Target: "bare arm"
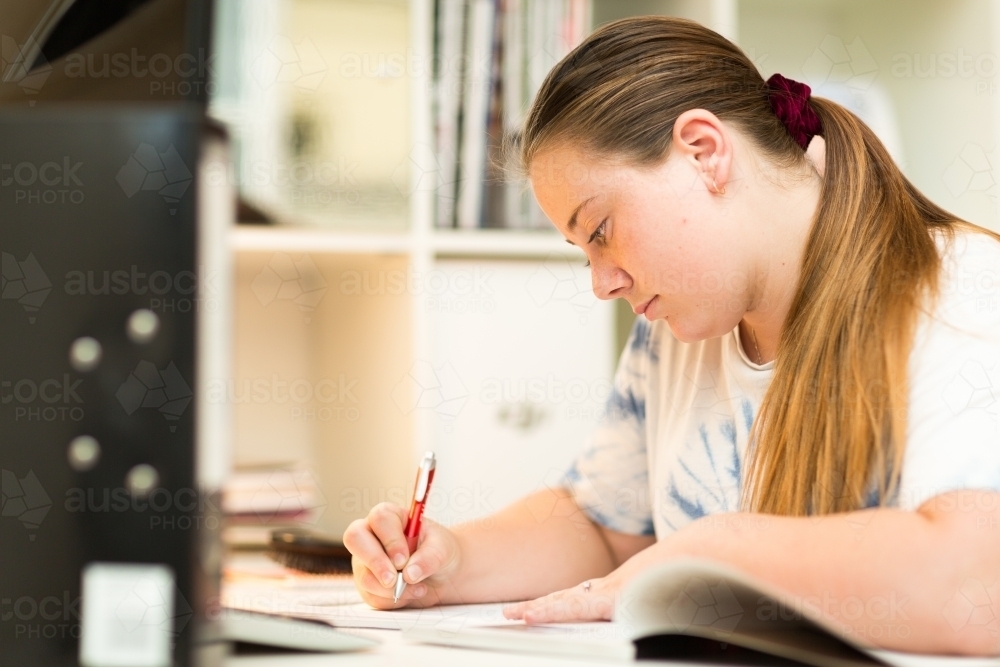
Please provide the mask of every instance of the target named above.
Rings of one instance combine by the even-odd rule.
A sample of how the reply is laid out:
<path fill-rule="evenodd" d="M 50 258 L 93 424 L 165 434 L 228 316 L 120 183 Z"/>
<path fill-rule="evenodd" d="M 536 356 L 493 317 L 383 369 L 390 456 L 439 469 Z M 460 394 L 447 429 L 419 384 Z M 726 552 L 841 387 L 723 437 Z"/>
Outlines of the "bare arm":
<path fill-rule="evenodd" d="M 701 518 L 650 549 L 657 552 L 655 561 L 682 555 L 703 556 L 731 564 L 794 594 L 804 607 L 842 626 L 865 644 L 917 652 L 1000 655 L 1000 492 L 958 491 L 938 495 L 913 512 L 887 508 L 876 508 L 841 514 L 804 518 L 735 513 Z M 752 613 L 769 613 L 774 610 L 754 609 Z"/>
<path fill-rule="evenodd" d="M 343 535 L 344 544 L 351 552 L 355 583 L 365 602 L 378 609 L 529 599 L 594 578 L 604 577 L 632 556 L 655 542 L 654 536 L 638 536 L 615 532 L 596 525 L 580 510 L 567 489 L 542 490 L 521 499 L 493 515 L 448 528 L 429 519 L 425 520 L 416 550 L 410 554 L 403 531 L 408 511 L 392 503 L 378 503 L 365 518 L 352 522 Z M 403 571 L 403 580 L 409 585 L 398 600 L 393 596 L 398 571 Z"/>
<path fill-rule="evenodd" d="M 506 606 L 504 615 L 534 623 L 610 619 L 623 587 L 641 571 L 659 563 L 687 556 L 702 557 L 726 563 L 787 591 L 795 602 L 791 612 L 810 617 L 821 616 L 867 645 L 906 651 L 947 654 L 1000 656 L 1000 492 L 967 490 L 942 493 L 923 504 L 917 511 L 877 508 L 818 517 L 793 517 L 746 513 L 715 514 L 697 520 L 638 553 L 606 577 L 595 581 L 590 593 L 571 587 L 534 600 Z M 763 603 L 742 613 L 769 617 L 790 612 Z"/>
<path fill-rule="evenodd" d="M 633 555 L 655 542 L 655 536 L 636 536 L 609 530 L 594 523 L 578 507 L 566 489 L 545 489 L 525 497 L 489 517 L 452 527 L 460 546 L 460 563 L 455 574 L 444 588 L 441 604 L 531 599 L 588 579 L 605 576 Z"/>

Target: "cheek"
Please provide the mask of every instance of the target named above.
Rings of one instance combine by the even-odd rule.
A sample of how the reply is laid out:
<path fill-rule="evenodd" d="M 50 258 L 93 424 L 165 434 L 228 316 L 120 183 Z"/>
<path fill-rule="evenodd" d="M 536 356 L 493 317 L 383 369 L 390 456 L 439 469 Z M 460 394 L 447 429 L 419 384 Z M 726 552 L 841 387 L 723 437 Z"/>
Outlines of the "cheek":
<path fill-rule="evenodd" d="M 623 240 L 614 254 L 613 261 L 625 271 L 632 279 L 638 292 L 642 294 L 651 293 L 661 293 L 666 290 L 677 263 L 669 248 L 657 243 L 655 239 L 636 238 Z"/>

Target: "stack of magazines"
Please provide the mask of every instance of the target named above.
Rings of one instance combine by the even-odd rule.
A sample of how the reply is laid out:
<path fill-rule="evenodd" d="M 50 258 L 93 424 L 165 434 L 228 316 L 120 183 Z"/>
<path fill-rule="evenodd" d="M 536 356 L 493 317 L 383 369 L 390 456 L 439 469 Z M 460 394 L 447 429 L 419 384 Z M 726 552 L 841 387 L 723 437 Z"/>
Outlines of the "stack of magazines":
<path fill-rule="evenodd" d="M 225 517 L 222 538 L 225 545 L 238 548 L 263 547 L 269 544 L 271 532 L 278 529 L 316 525 L 327 504 L 312 473 L 306 469 L 273 469 L 265 468 L 235 471 L 225 485 L 222 494 L 222 510 Z"/>
<path fill-rule="evenodd" d="M 550 69 L 586 37 L 591 25 L 591 0 L 435 0 L 434 67 L 434 95 L 435 151 L 440 170 L 436 201 L 436 226 L 442 228 L 516 227 L 548 227 L 547 220 L 523 182 L 508 178 L 497 165 L 503 136 L 517 134 L 531 101 Z"/>

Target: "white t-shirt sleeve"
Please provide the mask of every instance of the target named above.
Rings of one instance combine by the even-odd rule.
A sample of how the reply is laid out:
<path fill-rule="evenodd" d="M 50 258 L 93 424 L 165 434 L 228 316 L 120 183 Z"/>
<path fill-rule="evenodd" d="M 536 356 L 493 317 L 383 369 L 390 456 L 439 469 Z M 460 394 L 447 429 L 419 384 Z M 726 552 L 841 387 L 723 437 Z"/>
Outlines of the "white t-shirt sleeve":
<path fill-rule="evenodd" d="M 910 362 L 910 402 L 908 418 L 909 428 L 897 502 L 900 508 L 914 510 L 935 495 L 958 489 L 986 489 L 1000 491 L 1000 323 L 1000 242 L 984 235 L 959 233 L 944 254 L 939 295 L 934 314 L 922 316 L 916 334 Z"/>
<path fill-rule="evenodd" d="M 606 407 L 606 415 L 585 448 L 563 476 L 560 484 L 570 490 L 577 504 L 594 522 L 618 532 L 640 535 L 654 535 L 652 512 L 649 500 L 649 481 L 645 423 L 646 386 L 651 348 L 650 323 L 638 317 L 620 359 Z"/>

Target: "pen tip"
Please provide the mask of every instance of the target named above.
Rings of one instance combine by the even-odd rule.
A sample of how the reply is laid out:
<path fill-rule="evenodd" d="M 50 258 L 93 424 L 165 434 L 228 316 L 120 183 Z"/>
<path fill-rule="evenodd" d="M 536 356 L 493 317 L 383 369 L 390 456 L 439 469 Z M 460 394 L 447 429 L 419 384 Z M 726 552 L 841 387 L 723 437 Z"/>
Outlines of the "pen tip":
<path fill-rule="evenodd" d="M 393 596 L 395 604 L 402 595 L 406 587 L 406 584 L 403 578 L 402 572 L 398 572 L 397 577 L 394 588 Z"/>

